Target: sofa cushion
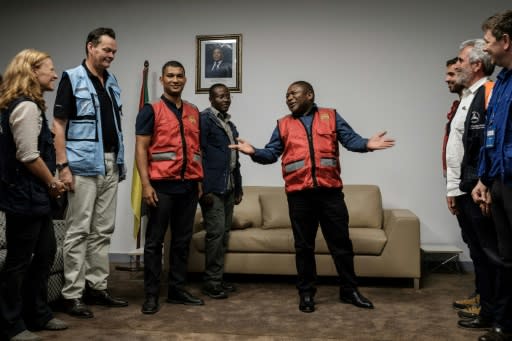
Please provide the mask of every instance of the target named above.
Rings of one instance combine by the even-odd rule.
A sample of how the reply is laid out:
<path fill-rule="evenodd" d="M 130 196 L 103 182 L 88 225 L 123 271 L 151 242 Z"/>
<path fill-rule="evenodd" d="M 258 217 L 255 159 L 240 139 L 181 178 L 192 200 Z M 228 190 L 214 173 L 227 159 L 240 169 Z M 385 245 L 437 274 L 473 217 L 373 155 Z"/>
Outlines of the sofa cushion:
<path fill-rule="evenodd" d="M 289 253 L 294 252 L 293 234 L 291 229 L 277 229 L 269 231 L 257 227 L 255 228 L 249 228 L 242 230 L 237 230 L 231 231 L 227 252 L 247 252 L 276 253 Z M 192 245 L 203 254 L 205 251 L 205 231 L 200 231 L 202 232 L 195 233 L 192 238 Z"/>
<path fill-rule="evenodd" d="M 266 230 L 256 227 L 243 230 L 236 230 L 231 232 L 227 252 L 268 253 L 295 253 L 293 234 L 291 228 Z M 355 254 L 362 255 L 380 255 L 386 245 L 387 239 L 385 232 L 381 229 L 355 228 L 350 228 L 349 233 L 352 241 Z M 319 227 L 315 243 L 315 254 L 329 254 L 328 246 Z M 205 251 L 205 230 L 194 234 L 192 239 L 193 247 L 203 254 Z"/>
<path fill-rule="evenodd" d="M 234 229 L 244 229 L 253 226 L 253 224 L 246 215 L 233 215 L 232 224 L 231 228 Z"/>
<path fill-rule="evenodd" d="M 383 214 L 381 194 L 378 186 L 374 185 L 346 185 L 343 189 L 349 214 L 349 226 L 353 227 L 376 228 L 381 229 L 383 224 Z"/>
<path fill-rule="evenodd" d="M 232 228 L 246 228 L 252 226 L 260 226 L 262 221 L 261 216 L 261 211 L 259 201 L 259 197 L 258 192 L 254 191 L 245 191 L 241 202 L 239 205 L 235 205 L 233 215 L 233 225 L 237 225 Z"/>
<path fill-rule="evenodd" d="M 384 248 L 387 242 L 387 238 L 385 232 L 381 229 L 357 228 L 349 228 L 349 233 L 353 246 L 354 253 L 358 255 L 380 255 Z M 315 243 L 315 253 L 320 254 L 329 254 L 327 244 L 320 228 L 319 227 Z"/>
<path fill-rule="evenodd" d="M 261 228 L 265 229 L 280 228 L 291 228 L 291 222 L 289 217 L 289 213 L 287 199 L 283 190 L 279 193 L 260 193 L 260 203 L 262 210 L 262 217 L 263 223 Z"/>

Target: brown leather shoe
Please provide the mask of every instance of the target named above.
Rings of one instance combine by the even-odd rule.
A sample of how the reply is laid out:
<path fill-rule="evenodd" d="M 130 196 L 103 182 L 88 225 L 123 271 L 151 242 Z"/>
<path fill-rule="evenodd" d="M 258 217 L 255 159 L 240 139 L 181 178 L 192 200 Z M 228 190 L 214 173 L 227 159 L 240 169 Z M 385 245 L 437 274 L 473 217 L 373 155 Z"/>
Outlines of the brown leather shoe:
<path fill-rule="evenodd" d="M 478 306 L 480 303 L 480 296 L 479 294 L 475 294 L 465 299 L 460 299 L 453 302 L 452 304 L 455 309 L 465 309 L 472 306 Z"/>

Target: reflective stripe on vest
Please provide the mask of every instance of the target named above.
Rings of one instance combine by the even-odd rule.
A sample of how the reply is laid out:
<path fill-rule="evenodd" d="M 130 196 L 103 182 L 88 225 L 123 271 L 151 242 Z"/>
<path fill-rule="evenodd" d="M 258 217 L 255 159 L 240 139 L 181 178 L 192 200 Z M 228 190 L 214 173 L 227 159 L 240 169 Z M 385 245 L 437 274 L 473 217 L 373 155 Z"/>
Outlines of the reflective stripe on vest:
<path fill-rule="evenodd" d="M 201 180 L 203 177 L 202 162 L 200 149 L 199 122 L 199 112 L 195 106 L 187 102 L 183 101 L 183 109 L 181 121 L 169 108 L 162 99 L 152 105 L 154 113 L 154 131 L 148 151 L 149 168 L 148 171 L 151 180 Z"/>

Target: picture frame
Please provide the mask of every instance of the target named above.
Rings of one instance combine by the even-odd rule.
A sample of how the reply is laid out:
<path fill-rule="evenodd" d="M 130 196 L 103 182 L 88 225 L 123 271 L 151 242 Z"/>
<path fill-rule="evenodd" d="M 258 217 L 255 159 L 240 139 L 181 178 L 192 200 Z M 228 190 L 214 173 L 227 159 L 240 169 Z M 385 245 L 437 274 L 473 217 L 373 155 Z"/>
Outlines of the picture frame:
<path fill-rule="evenodd" d="M 211 85 L 218 83 L 225 84 L 231 92 L 242 92 L 242 34 L 227 34 L 225 35 L 200 35 L 196 36 L 196 93 L 207 93 Z"/>

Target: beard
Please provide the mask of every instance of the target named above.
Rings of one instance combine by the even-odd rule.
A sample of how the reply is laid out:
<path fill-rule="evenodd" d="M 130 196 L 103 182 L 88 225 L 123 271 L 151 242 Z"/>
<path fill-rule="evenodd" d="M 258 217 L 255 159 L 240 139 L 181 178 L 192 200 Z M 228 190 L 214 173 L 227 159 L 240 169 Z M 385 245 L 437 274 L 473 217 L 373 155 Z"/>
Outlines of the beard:
<path fill-rule="evenodd" d="M 472 77 L 472 71 L 468 69 L 461 69 L 457 76 L 457 80 L 456 83 L 459 84 L 464 85 L 462 86 L 467 87 L 468 84 Z"/>

